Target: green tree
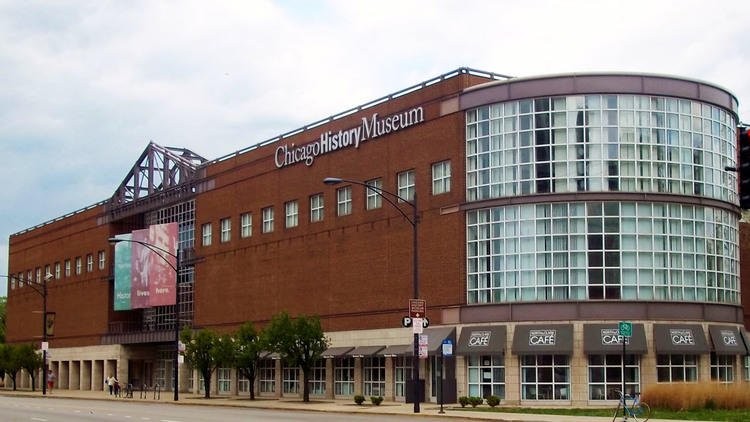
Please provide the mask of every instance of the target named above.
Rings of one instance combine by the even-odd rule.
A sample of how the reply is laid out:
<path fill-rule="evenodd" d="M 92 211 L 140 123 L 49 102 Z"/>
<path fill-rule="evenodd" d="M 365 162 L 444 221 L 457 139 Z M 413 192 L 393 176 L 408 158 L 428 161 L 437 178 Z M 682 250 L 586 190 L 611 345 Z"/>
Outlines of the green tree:
<path fill-rule="evenodd" d="M 232 363 L 234 355 L 234 341 L 229 335 L 221 335 L 209 330 L 203 329 L 194 333 L 188 330 L 183 331 L 181 335 L 182 342 L 185 343 L 185 358 L 188 364 L 195 368 L 200 372 L 204 379 L 204 398 L 210 398 L 210 394 L 211 378 L 213 373 L 217 368 Z"/>
<path fill-rule="evenodd" d="M 4 297 L 0 297 L 0 343 L 5 343 L 6 323 L 6 311 L 7 297 L 2 296 Z"/>
<path fill-rule="evenodd" d="M 18 364 L 21 368 L 26 370 L 30 374 L 32 386 L 32 391 L 35 391 L 36 379 L 36 375 L 39 369 L 43 367 L 43 357 L 33 344 L 22 344 L 17 346 L 17 352 Z"/>
<path fill-rule="evenodd" d="M 19 346 L 14 344 L 0 344 L 0 364 L 3 370 L 11 379 L 13 386 L 13 391 L 17 390 L 16 381 L 16 377 L 21 368 L 21 362 L 19 350 Z"/>
<path fill-rule="evenodd" d="M 319 317 L 314 316 L 310 317 L 300 315 L 293 320 L 285 311 L 273 317 L 271 321 L 264 331 L 264 335 L 267 340 L 271 350 L 278 352 L 287 364 L 299 367 L 303 373 L 303 402 L 309 402 L 309 382 L 311 370 L 316 362 L 327 348 L 329 343 L 323 332 Z"/>
<path fill-rule="evenodd" d="M 258 363 L 260 359 L 261 352 L 267 348 L 262 335 L 257 332 L 252 322 L 245 322 L 239 329 L 235 335 L 236 348 L 235 359 L 235 366 L 241 376 L 246 378 L 249 382 L 250 394 L 250 399 L 254 401 L 255 395 L 254 384 L 257 374 Z"/>

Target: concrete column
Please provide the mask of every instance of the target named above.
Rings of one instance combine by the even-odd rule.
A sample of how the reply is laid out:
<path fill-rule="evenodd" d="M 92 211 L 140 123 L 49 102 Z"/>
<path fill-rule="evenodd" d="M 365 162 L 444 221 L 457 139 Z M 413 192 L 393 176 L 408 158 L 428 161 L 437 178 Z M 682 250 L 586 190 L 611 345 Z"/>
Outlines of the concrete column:
<path fill-rule="evenodd" d="M 519 356 L 513 353 L 506 353 L 505 358 L 505 370 L 506 378 L 505 382 L 506 386 L 505 390 L 506 394 L 506 403 L 510 405 L 516 405 L 520 404 L 520 386 L 521 382 L 520 369 L 520 363 Z M 513 337 L 509 335 L 509 339 Z"/>
<path fill-rule="evenodd" d="M 457 393 L 456 397 L 468 396 L 468 386 L 467 361 L 465 356 L 454 355 L 455 363 L 456 366 L 455 371 L 456 387 Z M 506 398 L 507 394 L 509 385 L 507 383 L 507 369 L 508 371 L 507 364 L 505 368 L 506 374 Z M 505 358 L 507 362 L 507 354 Z"/>
<path fill-rule="evenodd" d="M 59 367 L 58 380 L 61 389 L 70 389 L 69 372 L 69 361 L 61 361 Z"/>
<path fill-rule="evenodd" d="M 117 380 L 120 382 L 120 385 L 127 385 L 129 382 L 128 376 L 129 372 L 129 359 L 125 358 L 121 358 L 117 360 L 116 375 Z"/>
<path fill-rule="evenodd" d="M 326 377 L 325 392 L 326 390 L 325 399 L 334 399 L 335 395 L 334 394 L 334 380 L 335 376 L 334 363 L 335 359 L 329 358 L 325 359 L 326 371 Z"/>
<path fill-rule="evenodd" d="M 395 375 L 394 364 L 394 358 L 389 356 L 385 358 L 385 390 L 383 393 L 384 400 L 395 401 L 395 391 L 394 384 Z"/>
<path fill-rule="evenodd" d="M 277 398 L 281 398 L 283 394 L 283 364 L 281 359 L 274 359 L 275 367 L 275 392 L 274 396 Z"/>
<path fill-rule="evenodd" d="M 363 375 L 362 364 L 363 358 L 359 357 L 354 357 L 354 395 L 363 395 Z"/>
<path fill-rule="evenodd" d="M 211 374 L 211 387 L 210 385 L 211 391 L 211 396 L 215 396 L 219 394 L 218 385 L 218 369 Z"/>

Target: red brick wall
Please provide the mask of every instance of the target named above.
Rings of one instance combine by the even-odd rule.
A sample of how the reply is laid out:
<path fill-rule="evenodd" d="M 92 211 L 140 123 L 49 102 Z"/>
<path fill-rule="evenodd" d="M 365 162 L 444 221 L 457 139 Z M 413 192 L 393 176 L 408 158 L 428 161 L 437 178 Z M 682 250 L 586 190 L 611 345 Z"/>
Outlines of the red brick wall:
<path fill-rule="evenodd" d="M 744 317 L 744 324 L 746 328 L 750 327 L 750 223 L 740 223 L 740 236 L 739 240 L 740 256 L 740 276 L 741 294 Z"/>
<path fill-rule="evenodd" d="M 103 211 L 103 206 L 99 206 L 10 238 L 9 272 L 14 276 L 23 271 L 25 279 L 28 269 L 35 273 L 36 267 L 40 267 L 44 277 L 45 266 L 50 264 L 50 272 L 54 275 L 54 263 L 61 262 L 61 279 L 48 282 L 48 311 L 56 313 L 55 335 L 50 340 L 53 348 L 99 343 L 101 335 L 107 332 L 111 306 L 111 293 L 108 281 L 111 250 L 107 240 L 110 236 L 108 225 L 98 225 L 97 220 Z M 8 290 L 6 337 L 8 342 L 38 342 L 42 331 L 42 296 L 27 286 Z M 98 268 L 98 250 L 107 251 L 107 266 L 103 271 Z M 86 272 L 86 257 L 89 253 L 93 255 L 94 265 L 92 272 Z M 82 275 L 75 275 L 75 259 L 79 255 L 82 260 Z M 64 277 L 64 262 L 67 258 L 71 260 L 71 277 Z"/>

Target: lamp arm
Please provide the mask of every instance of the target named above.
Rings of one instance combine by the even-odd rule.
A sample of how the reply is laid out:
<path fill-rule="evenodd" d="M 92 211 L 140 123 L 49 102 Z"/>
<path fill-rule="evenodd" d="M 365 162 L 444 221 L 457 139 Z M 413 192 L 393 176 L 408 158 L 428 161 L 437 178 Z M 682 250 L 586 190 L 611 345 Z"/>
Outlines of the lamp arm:
<path fill-rule="evenodd" d="M 399 195 L 395 193 L 359 181 L 346 179 L 341 179 L 341 181 L 360 185 L 378 194 L 382 198 L 399 211 L 399 212 L 412 226 L 416 226 L 417 221 L 405 213 L 400 205 L 395 202 L 394 199 L 399 200 L 408 205 L 412 208 L 416 209 L 415 205 Z"/>

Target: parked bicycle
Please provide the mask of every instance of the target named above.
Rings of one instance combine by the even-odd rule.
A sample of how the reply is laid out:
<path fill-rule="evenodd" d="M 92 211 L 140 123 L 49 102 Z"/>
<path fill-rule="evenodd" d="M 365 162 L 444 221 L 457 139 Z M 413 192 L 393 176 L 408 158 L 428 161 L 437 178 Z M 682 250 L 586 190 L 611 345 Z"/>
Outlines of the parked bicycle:
<path fill-rule="evenodd" d="M 637 422 L 644 422 L 648 421 L 651 415 L 651 409 L 649 405 L 641 401 L 639 392 L 635 392 L 632 396 L 628 394 L 623 394 L 621 390 L 616 390 L 620 397 L 612 421 L 615 422 L 618 417 L 622 417 L 622 421 L 626 421 L 631 420 Z"/>

